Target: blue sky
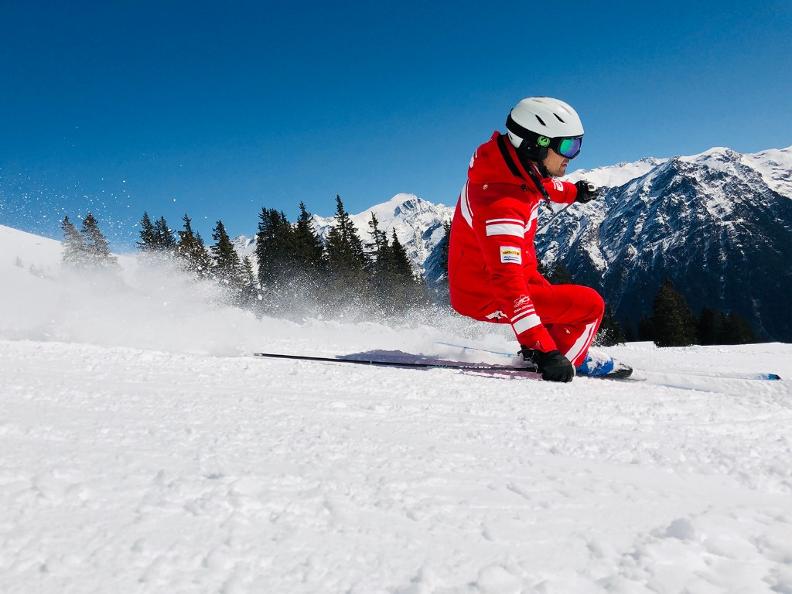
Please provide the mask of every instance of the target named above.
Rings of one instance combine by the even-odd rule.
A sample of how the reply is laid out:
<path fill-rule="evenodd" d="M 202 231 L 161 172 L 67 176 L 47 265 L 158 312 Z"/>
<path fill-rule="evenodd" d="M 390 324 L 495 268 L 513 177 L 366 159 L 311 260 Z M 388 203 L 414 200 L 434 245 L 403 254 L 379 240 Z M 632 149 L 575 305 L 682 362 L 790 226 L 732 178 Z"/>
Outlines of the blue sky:
<path fill-rule="evenodd" d="M 57 237 L 63 214 L 76 218 L 92 209 L 117 249 L 131 246 L 136 238 L 136 224 L 145 210 L 177 227 L 186 211 L 206 238 L 219 217 L 233 234 L 253 234 L 261 206 L 280 208 L 292 219 L 301 200 L 316 214 L 331 215 L 337 192 L 352 213 L 402 192 L 414 193 L 434 202 L 454 203 L 472 150 L 502 125 L 511 106 L 525 95 L 550 95 L 565 99 L 578 109 L 587 131 L 583 150 L 572 168 L 587 168 L 646 157 L 696 153 L 715 145 L 746 152 L 792 145 L 792 2 L 665 2 L 665 3 L 416 2 L 316 3 L 228 2 L 0 2 L 0 223 Z"/>

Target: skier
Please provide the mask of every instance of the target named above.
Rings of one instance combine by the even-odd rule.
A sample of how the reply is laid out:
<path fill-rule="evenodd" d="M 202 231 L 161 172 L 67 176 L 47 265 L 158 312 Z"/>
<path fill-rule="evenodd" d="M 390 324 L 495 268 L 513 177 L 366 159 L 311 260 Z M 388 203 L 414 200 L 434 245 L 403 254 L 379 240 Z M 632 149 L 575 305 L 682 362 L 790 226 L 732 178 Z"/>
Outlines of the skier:
<path fill-rule="evenodd" d="M 594 186 L 582 180 L 574 184 L 556 179 L 565 174 L 568 163 L 580 153 L 584 131 L 580 118 L 571 106 L 560 100 L 547 97 L 530 97 L 522 100 L 512 109 L 507 119 L 505 135 L 496 131 L 489 140 L 477 149 L 470 162 L 467 181 L 461 192 L 452 222 L 448 264 L 451 306 L 459 313 L 477 320 L 511 324 L 521 347 L 521 353 L 528 364 L 536 367 L 545 380 L 569 382 L 577 375 L 629 374 L 626 367 L 615 367 L 612 360 L 594 362 L 586 355 L 604 314 L 604 300 L 593 288 L 576 285 L 552 285 L 538 272 L 534 241 L 540 203 L 545 200 L 561 203 L 586 203 L 597 197 Z"/>

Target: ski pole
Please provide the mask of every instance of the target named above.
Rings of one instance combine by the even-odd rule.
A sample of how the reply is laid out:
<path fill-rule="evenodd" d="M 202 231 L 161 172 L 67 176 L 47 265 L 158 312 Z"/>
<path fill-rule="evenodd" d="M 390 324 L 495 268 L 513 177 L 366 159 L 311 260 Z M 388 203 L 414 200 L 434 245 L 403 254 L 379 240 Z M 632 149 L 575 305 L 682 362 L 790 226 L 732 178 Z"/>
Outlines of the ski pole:
<path fill-rule="evenodd" d="M 575 204 L 575 202 L 568 204 L 552 216 L 541 228 L 537 229 L 536 234 L 543 232 L 552 222 L 573 204 Z M 589 192 L 593 193 L 595 198 L 600 192 L 600 189 L 599 189 L 591 183 L 587 183 Z"/>

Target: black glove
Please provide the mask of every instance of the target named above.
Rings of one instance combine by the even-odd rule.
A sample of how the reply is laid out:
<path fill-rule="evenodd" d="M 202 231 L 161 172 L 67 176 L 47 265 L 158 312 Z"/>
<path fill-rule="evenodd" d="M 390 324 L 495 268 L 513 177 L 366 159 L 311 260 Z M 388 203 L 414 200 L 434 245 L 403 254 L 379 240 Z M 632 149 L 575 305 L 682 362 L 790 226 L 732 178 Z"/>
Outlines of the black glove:
<path fill-rule="evenodd" d="M 571 362 L 557 350 L 555 350 L 545 353 L 537 350 L 533 350 L 523 346 L 520 352 L 526 361 L 534 364 L 537 369 L 542 375 L 542 379 L 547 381 L 566 382 L 571 382 L 575 374 L 574 368 Z"/>
<path fill-rule="evenodd" d="M 583 203 L 587 203 L 592 200 L 598 198 L 599 190 L 595 185 L 584 180 L 581 180 L 575 183 L 577 190 L 576 202 Z"/>

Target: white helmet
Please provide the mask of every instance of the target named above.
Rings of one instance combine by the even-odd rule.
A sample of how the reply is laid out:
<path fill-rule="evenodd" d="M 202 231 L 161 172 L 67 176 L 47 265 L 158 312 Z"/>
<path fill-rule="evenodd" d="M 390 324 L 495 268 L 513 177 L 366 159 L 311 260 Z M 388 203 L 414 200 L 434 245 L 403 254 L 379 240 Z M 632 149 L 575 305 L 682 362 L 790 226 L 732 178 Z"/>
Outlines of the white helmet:
<path fill-rule="evenodd" d="M 558 99 L 547 97 L 529 97 L 522 100 L 511 110 L 506 123 L 509 138 L 514 147 L 522 150 L 531 160 L 540 160 L 546 153 L 547 147 L 551 147 L 558 152 L 557 146 L 562 139 L 578 139 L 574 146 L 570 146 L 566 157 L 573 158 L 578 154 L 584 131 L 582 123 L 576 111 L 568 104 Z"/>

